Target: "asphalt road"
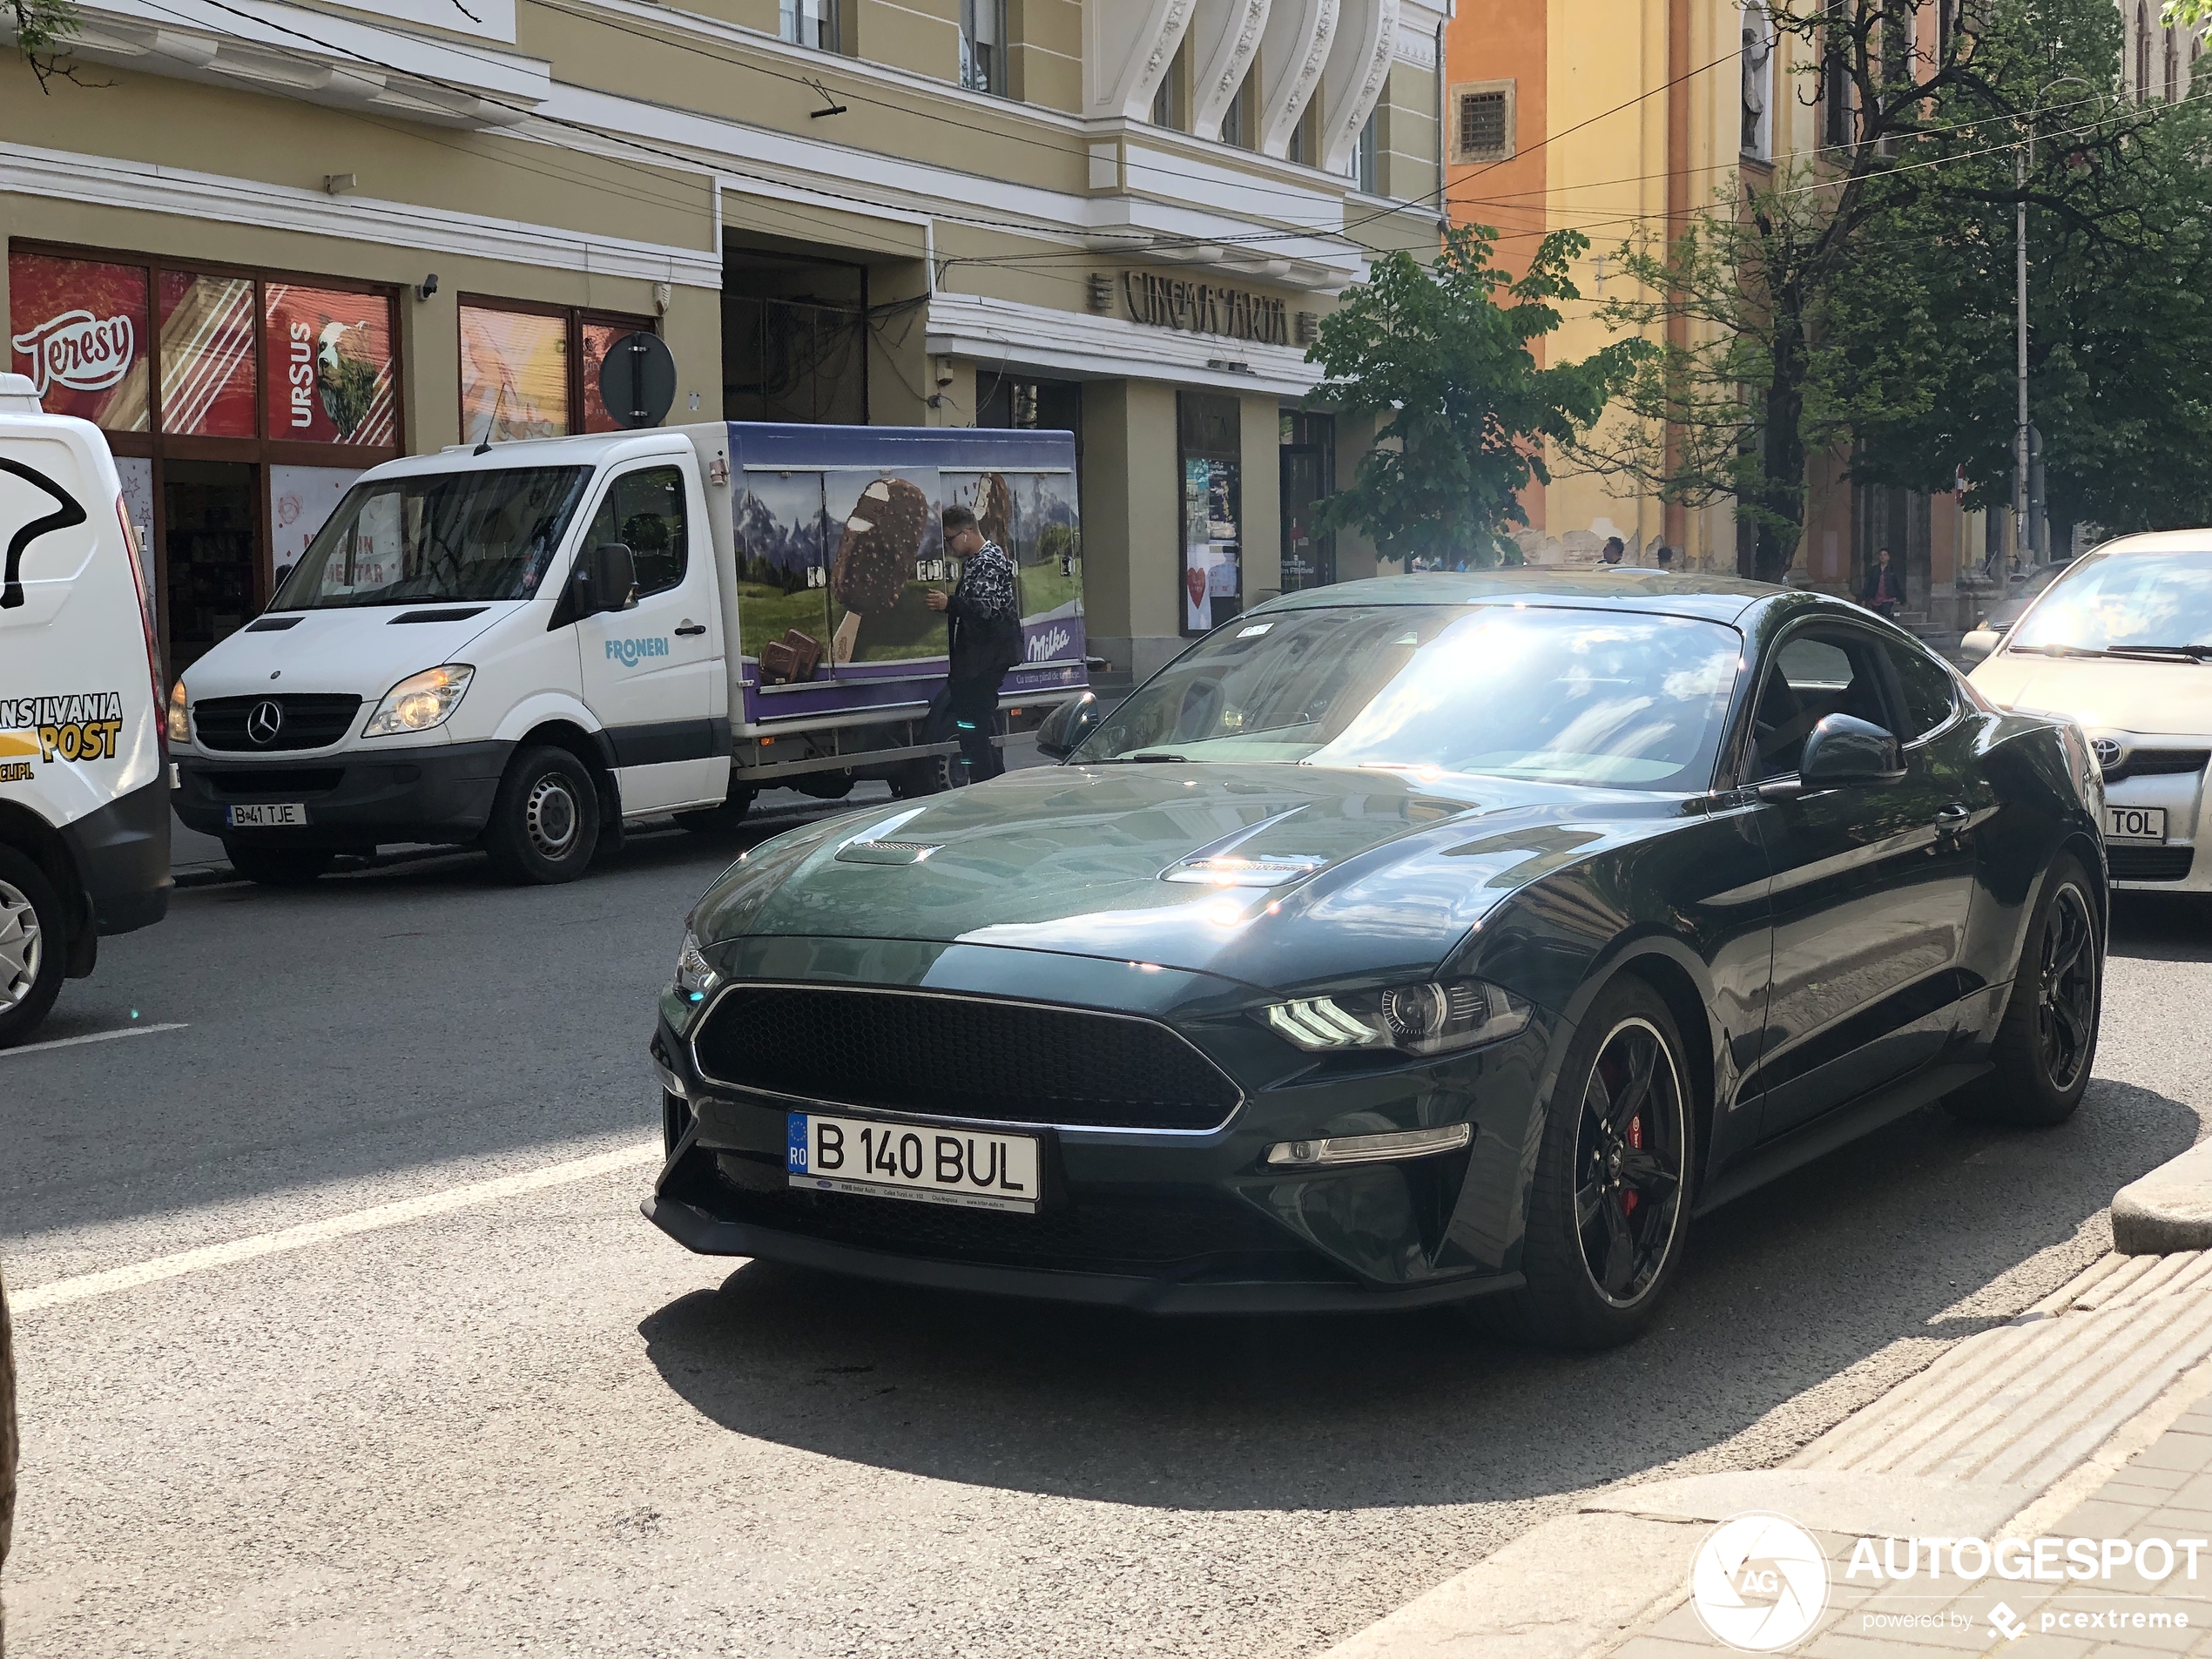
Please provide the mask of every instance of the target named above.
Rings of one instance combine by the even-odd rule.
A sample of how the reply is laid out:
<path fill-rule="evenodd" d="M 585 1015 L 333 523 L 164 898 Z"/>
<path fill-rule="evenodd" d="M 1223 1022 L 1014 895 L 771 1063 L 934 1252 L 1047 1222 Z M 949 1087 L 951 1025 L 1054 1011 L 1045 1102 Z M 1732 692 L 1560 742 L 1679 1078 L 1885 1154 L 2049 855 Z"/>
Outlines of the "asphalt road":
<path fill-rule="evenodd" d="M 284 894 L 227 884 L 182 892 L 163 927 L 107 942 L 97 976 L 70 987 L 49 1038 L 175 1025 L 134 1036 L 0 1055 L 0 1253 L 17 1293 L 196 1248 L 260 1238 L 246 1258 L 28 1310 L 18 1317 L 24 1421 L 24 1501 L 5 1585 L 17 1656 L 475 1654 L 832 1656 L 1313 1654 L 1454 1572 L 1595 1485 L 1776 1460 L 1952 1342 L 2021 1309 L 2105 1249 L 2110 1193 L 2192 1143 L 2212 1102 L 2212 911 L 2134 904 L 2120 918 L 2098 1082 L 2072 1123 L 2035 1135 L 1966 1128 L 1928 1110 L 1703 1222 L 1665 1327 L 1622 1352 L 1569 1359 L 1487 1345 L 1448 1313 L 1356 1319 L 1162 1321 L 887 1288 L 688 1256 L 638 1217 L 644 1163 L 498 1197 L 440 1197 L 459 1187 L 640 1146 L 657 1131 L 642 1049 L 687 907 L 732 851 L 671 833 L 642 839 L 584 883 L 550 891 L 499 887 L 473 856 L 398 864 Z M 262 1236 L 413 1198 L 408 1218 L 288 1250 Z"/>

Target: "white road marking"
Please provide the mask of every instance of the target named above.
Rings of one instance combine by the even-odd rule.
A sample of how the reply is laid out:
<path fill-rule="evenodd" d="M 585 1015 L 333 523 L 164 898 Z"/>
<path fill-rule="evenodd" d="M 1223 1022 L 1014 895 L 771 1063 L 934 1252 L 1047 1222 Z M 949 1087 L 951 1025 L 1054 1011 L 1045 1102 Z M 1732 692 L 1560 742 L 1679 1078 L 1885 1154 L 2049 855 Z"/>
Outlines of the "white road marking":
<path fill-rule="evenodd" d="M 611 1151 L 461 1186 L 100 1271 L 58 1280 L 10 1293 L 10 1307 L 17 1314 L 138 1287 L 166 1278 L 283 1252 L 454 1211 L 471 1205 L 590 1179 L 605 1174 L 660 1162 L 664 1153 L 658 1138 Z"/>
<path fill-rule="evenodd" d="M 0 1058 L 52 1049 L 185 1028 L 189 1022 L 172 1022 L 136 1026 L 0 1049 Z"/>

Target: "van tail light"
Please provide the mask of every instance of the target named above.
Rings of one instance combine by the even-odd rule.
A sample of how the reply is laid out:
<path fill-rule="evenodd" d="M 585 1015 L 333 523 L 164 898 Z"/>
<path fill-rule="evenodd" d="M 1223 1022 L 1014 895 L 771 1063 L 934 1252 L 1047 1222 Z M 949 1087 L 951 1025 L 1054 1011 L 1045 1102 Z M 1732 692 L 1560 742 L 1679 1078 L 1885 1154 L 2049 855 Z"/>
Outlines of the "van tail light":
<path fill-rule="evenodd" d="M 152 690 L 155 726 L 162 772 L 165 780 L 169 756 L 165 696 L 163 688 L 155 619 L 149 600 L 149 590 L 138 533 L 123 496 L 118 494 L 115 506 L 133 578 L 133 587 L 139 608 Z"/>

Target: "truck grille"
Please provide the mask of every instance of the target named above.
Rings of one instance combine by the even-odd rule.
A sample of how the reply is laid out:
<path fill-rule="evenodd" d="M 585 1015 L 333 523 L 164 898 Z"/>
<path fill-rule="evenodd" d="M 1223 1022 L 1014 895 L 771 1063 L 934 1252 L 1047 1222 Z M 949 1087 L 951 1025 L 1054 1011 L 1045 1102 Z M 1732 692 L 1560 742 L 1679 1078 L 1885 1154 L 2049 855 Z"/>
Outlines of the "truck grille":
<path fill-rule="evenodd" d="M 203 699 L 192 705 L 192 718 L 199 743 L 212 750 L 258 752 L 317 749 L 334 745 L 345 737 L 363 699 L 355 694 L 293 694 L 267 697 L 253 696 Z M 276 731 L 266 741 L 256 741 L 251 717 L 264 704 L 275 704 L 282 717 Z"/>
<path fill-rule="evenodd" d="M 995 1121 L 1104 1127 L 1206 1130 L 1224 1123 L 1241 1102 L 1241 1090 L 1177 1033 L 1150 1020 L 974 997 L 885 990 L 741 985 L 722 995 L 693 1042 L 701 1076 L 730 1086 L 812 1101 L 906 1113 Z"/>
<path fill-rule="evenodd" d="M 2191 846 L 2128 846 L 2108 844 L 2107 849 L 2109 873 L 2114 880 L 2143 881 L 2176 881 L 2187 879 L 2192 868 L 2194 849 Z"/>

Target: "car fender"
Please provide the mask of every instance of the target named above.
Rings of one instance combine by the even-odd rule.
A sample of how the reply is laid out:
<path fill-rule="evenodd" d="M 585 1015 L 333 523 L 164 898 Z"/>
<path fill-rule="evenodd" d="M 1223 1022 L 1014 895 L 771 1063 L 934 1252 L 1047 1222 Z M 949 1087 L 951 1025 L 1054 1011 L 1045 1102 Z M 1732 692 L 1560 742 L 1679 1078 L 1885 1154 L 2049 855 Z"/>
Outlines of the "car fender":
<path fill-rule="evenodd" d="M 605 749 L 600 738 L 603 725 L 579 697 L 564 691 L 543 691 L 525 697 L 503 713 L 493 734 L 494 740 L 516 743 L 533 730 L 548 724 L 563 723 L 574 725 L 590 736 L 597 748 Z"/>

